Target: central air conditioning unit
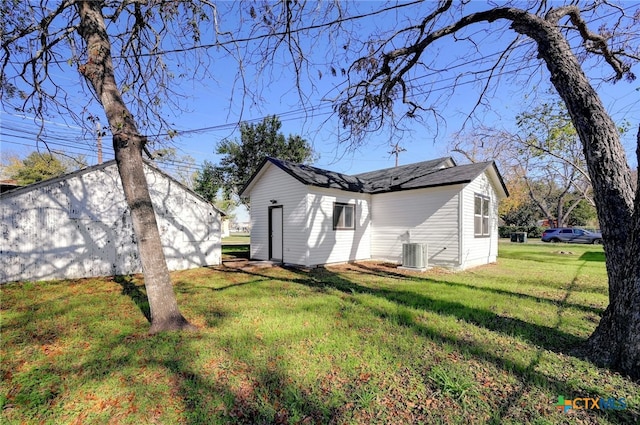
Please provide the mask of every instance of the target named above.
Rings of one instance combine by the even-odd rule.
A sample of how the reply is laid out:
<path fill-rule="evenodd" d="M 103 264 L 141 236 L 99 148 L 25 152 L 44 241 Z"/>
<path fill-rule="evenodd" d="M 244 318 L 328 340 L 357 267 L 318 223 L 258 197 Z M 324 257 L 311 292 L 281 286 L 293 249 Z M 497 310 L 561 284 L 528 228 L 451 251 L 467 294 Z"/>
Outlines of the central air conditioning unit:
<path fill-rule="evenodd" d="M 427 250 L 426 244 L 416 243 L 404 243 L 402 251 L 402 267 L 405 268 L 426 270 L 427 266 L 428 267 Z"/>

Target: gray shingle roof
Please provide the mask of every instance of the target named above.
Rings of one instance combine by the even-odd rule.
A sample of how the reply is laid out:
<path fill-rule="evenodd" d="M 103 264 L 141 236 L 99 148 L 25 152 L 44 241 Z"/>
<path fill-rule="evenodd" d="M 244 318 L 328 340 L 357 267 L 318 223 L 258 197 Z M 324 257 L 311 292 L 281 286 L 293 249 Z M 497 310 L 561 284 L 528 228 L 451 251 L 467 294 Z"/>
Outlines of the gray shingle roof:
<path fill-rule="evenodd" d="M 359 174 L 354 177 L 364 180 L 368 183 L 368 193 L 377 193 L 404 190 L 430 186 L 430 180 L 441 170 L 448 167 L 455 166 L 455 162 L 449 157 L 445 157 L 432 160 L 369 172 Z"/>
<path fill-rule="evenodd" d="M 505 193 L 508 193 L 494 162 L 488 162 L 460 165 L 456 165 L 452 158 L 447 157 L 391 168 L 353 175 L 349 175 L 326 170 L 311 166 L 273 158 L 267 157 L 259 168 L 257 173 L 248 181 L 241 193 L 244 193 L 267 162 L 271 163 L 306 185 L 343 190 L 353 192 L 368 193 L 372 194 L 451 185 L 469 183 L 492 166 Z"/>
<path fill-rule="evenodd" d="M 272 163 L 298 180 L 305 185 L 309 185 L 328 188 L 339 189 L 354 192 L 361 192 L 368 193 L 367 181 L 360 179 L 357 177 L 318 168 L 311 166 L 268 157 L 266 160 Z"/>

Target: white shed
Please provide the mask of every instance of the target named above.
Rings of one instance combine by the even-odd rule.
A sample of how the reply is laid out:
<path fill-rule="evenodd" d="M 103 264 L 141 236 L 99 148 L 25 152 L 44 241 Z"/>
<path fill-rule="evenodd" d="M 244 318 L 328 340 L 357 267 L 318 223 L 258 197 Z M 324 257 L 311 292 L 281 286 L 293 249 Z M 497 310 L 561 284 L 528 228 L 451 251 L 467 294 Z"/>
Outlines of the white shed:
<path fill-rule="evenodd" d="M 91 167 L 0 194 L 0 282 L 70 278 L 129 274 L 142 272 L 129 212 L 125 200 L 115 160 Z M 221 220 L 223 214 L 212 205 L 183 185 L 149 163 L 145 163 L 145 172 L 169 270 L 179 270 L 221 263 Z"/>
<path fill-rule="evenodd" d="M 493 162 L 457 166 L 449 157 L 365 173 L 352 176 L 272 158 L 266 158 L 256 173 L 245 186 L 241 194 L 250 199 L 251 231 L 251 259 L 268 260 L 310 267 L 324 264 L 373 259 L 403 263 L 403 244 L 419 244 L 424 248 L 428 264 L 460 269 L 496 261 L 498 248 L 497 213 L 498 201 L 509 194 L 497 168 Z"/>

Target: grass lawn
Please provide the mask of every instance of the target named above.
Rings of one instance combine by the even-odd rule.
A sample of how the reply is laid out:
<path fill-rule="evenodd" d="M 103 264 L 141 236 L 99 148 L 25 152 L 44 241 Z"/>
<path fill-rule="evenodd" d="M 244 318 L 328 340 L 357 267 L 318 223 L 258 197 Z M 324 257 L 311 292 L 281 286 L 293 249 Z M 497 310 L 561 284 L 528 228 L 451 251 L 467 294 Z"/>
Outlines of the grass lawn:
<path fill-rule="evenodd" d="M 224 241 L 221 249 L 222 253 L 222 258 L 223 262 L 234 259 L 244 259 L 248 260 L 250 256 L 250 245 L 248 244 L 237 243 L 225 244 Z"/>
<path fill-rule="evenodd" d="M 244 244 L 248 245 L 250 242 L 250 235 L 247 233 L 231 233 L 229 236 L 222 238 L 222 243 L 223 245 Z"/>
<path fill-rule="evenodd" d="M 457 273 L 436 269 L 423 273 L 400 271 L 390 265 L 368 262 L 305 271 L 276 268 L 204 268 L 172 273 L 182 313 L 202 329 L 198 332 L 148 336 L 147 305 L 140 276 L 15 284 L 1 286 L 1 370 L 0 403 L 2 424 L 114 424 L 317 423 L 321 424 L 418 423 L 476 424 L 637 423 L 640 419 L 640 385 L 576 357 L 575 350 L 594 329 L 608 300 L 602 247 L 555 244 L 514 244 L 501 242 L 499 263 Z M 624 398 L 625 410 L 573 409 L 565 413 L 556 408 L 559 398 Z"/>

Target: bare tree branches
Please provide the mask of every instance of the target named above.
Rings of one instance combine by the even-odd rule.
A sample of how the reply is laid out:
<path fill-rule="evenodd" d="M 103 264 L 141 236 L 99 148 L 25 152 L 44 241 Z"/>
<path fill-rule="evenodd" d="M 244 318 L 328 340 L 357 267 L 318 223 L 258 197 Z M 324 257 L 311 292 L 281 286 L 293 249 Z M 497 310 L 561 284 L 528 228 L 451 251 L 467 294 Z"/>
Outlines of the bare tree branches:
<path fill-rule="evenodd" d="M 573 5 L 550 10 L 545 17 L 546 20 L 553 23 L 557 23 L 563 16 L 568 16 L 582 37 L 586 50 L 591 53 L 602 55 L 615 72 L 615 79 L 620 80 L 626 74 L 631 81 L 636 78 L 630 71 L 630 65 L 625 63 L 617 57 L 615 53 L 609 48 L 606 38 L 589 30 L 586 22 L 582 17 L 580 10 L 577 6 Z"/>
<path fill-rule="evenodd" d="M 622 61 L 621 56 L 634 57 L 634 51 L 613 48 L 615 42 L 619 43 L 621 34 L 598 34 L 589 30 L 581 10 L 576 6 L 567 6 L 556 9 L 548 7 L 547 3 L 538 3 L 535 10 L 530 11 L 513 7 L 500 7 L 451 18 L 451 2 L 442 1 L 419 24 L 407 28 L 414 31 L 413 37 L 400 46 L 398 34 L 406 34 L 406 30 L 401 30 L 372 50 L 368 55 L 358 58 L 350 69 L 350 81 L 335 109 L 341 119 L 343 126 L 350 130 L 350 135 L 356 140 L 362 140 L 365 135 L 381 127 L 380 121 L 391 118 L 400 111 L 407 117 L 413 117 L 417 112 L 431 109 L 423 102 L 431 96 L 409 84 L 422 73 L 433 75 L 423 58 L 433 61 L 433 56 L 427 56 L 427 52 L 437 53 L 432 46 L 439 40 L 449 36 L 467 41 L 478 51 L 483 39 L 463 33 L 475 24 L 493 24 L 499 21 L 505 22 L 518 33 L 527 33 L 520 28 L 526 27 L 533 31 L 533 27 L 545 28 L 554 25 L 558 27 L 558 21 L 566 15 L 570 20 L 571 26 L 562 28 L 566 31 L 572 31 L 578 34 L 587 53 L 603 57 L 615 72 L 614 80 L 624 77 L 631 78 L 630 66 Z M 477 80 L 482 86 L 475 104 L 467 119 L 474 115 L 476 108 L 483 103 L 490 87 L 497 83 L 497 77 L 506 74 L 517 74 L 520 63 L 507 57 L 525 44 L 514 40 L 500 55 Z M 485 47 L 480 56 L 486 58 Z M 455 84 L 451 84 L 451 91 L 455 91 Z"/>
<path fill-rule="evenodd" d="M 200 43 L 201 37 L 200 23 L 216 17 L 216 6 L 207 1 L 197 2 L 172 1 L 163 3 L 161 7 L 154 2 L 127 1 L 105 2 L 103 6 L 112 22 L 110 29 L 113 42 L 116 77 L 126 99 L 144 132 L 148 134 L 171 133 L 171 126 L 166 115 L 167 110 L 182 110 L 182 95 L 170 81 L 199 73 L 202 78 L 208 77 L 209 67 L 205 55 L 194 60 L 168 61 L 159 53 L 169 45 L 184 47 Z M 70 117 L 78 125 L 85 126 L 85 114 L 91 114 L 87 106 L 77 105 L 78 95 L 68 92 L 70 88 L 76 89 L 78 85 L 61 84 L 58 75 L 67 73 L 75 67 L 81 70 L 89 53 L 83 46 L 79 35 L 78 16 L 75 6 L 78 0 L 67 0 L 57 4 L 55 9 L 48 9 L 48 1 L 36 6 L 29 2 L 3 2 L 3 15 L 8 16 L 2 43 L 3 53 L 0 84 L 3 107 L 28 113 L 40 121 L 50 112 L 66 111 L 61 116 Z M 87 90 L 87 105 L 91 99 L 91 90 Z"/>

